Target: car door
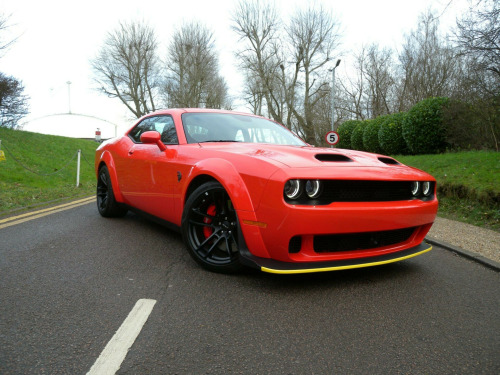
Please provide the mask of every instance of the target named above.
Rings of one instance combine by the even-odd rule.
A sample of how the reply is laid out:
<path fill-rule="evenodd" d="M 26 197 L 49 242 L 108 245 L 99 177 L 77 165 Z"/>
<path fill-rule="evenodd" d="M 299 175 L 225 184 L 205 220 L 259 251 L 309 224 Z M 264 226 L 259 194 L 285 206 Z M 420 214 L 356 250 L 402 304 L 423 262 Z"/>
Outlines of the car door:
<path fill-rule="evenodd" d="M 173 211 L 174 204 L 172 196 L 173 184 L 177 176 L 172 166 L 177 154 L 177 148 L 178 140 L 177 135 L 172 117 L 167 115 L 147 117 L 129 132 L 129 136 L 133 142 L 129 147 L 125 162 L 119 172 L 121 176 L 121 187 L 124 197 L 130 205 L 148 213 L 170 221 L 169 213 Z M 163 151 L 155 144 L 143 144 L 139 138 L 145 131 L 156 131 L 160 133 L 162 142 L 167 146 L 167 150 Z"/>

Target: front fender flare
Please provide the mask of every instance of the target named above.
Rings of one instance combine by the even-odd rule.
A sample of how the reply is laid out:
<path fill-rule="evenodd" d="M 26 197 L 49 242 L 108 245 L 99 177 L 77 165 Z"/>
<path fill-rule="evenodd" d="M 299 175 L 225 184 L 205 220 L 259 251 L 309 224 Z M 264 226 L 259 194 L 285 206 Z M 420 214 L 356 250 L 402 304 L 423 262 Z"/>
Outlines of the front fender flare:
<path fill-rule="evenodd" d="M 112 156 L 109 151 L 104 151 L 101 155 L 97 164 L 98 168 L 96 169 L 96 173 L 98 173 L 98 170 L 103 163 L 107 166 L 110 176 L 114 195 L 117 202 L 124 203 L 124 200 L 119 187 L 118 180 L 116 172 L 116 167 Z"/>
<path fill-rule="evenodd" d="M 251 223 L 256 221 L 255 206 L 244 180 L 234 166 L 228 161 L 224 159 L 214 158 L 212 159 L 206 159 L 193 166 L 187 178 L 187 186 L 189 186 L 196 177 L 203 176 L 209 176 L 218 181 L 224 188 L 227 192 L 237 213 L 244 240 L 246 244 L 245 249 L 251 249 L 251 254 L 264 258 L 269 258 L 270 256 L 264 244 L 262 236 L 258 227 Z M 188 189 L 183 192 L 183 202 L 185 202 Z M 244 257 L 248 250 L 244 250 L 242 254 Z"/>
<path fill-rule="evenodd" d="M 234 166 L 228 161 L 224 159 L 214 158 L 206 159 L 195 164 L 191 169 L 187 178 L 187 186 L 189 186 L 194 179 L 201 175 L 207 175 L 217 180 L 224 188 L 228 192 L 234 207 L 238 211 L 243 211 L 254 212 L 255 210 L 250 195 L 242 178 Z M 188 198 L 184 195 L 187 193 L 187 188 L 183 193 L 183 203 Z"/>

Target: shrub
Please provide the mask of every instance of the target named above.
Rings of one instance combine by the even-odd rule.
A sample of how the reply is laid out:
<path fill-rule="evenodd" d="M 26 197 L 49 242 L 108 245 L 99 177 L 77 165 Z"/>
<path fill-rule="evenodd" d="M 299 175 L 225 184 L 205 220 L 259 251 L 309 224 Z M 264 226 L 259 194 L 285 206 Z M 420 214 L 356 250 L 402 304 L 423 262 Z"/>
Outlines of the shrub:
<path fill-rule="evenodd" d="M 382 153 L 382 149 L 379 143 L 378 135 L 381 124 L 382 124 L 388 116 L 380 116 L 368 122 L 367 126 L 365 126 L 363 133 L 363 144 L 365 150 L 374 153 Z"/>
<path fill-rule="evenodd" d="M 341 124 L 338 129 L 339 139 L 338 147 L 340 148 L 347 149 L 352 149 L 351 140 L 351 136 L 353 131 L 356 127 L 361 121 L 357 120 L 348 120 Z"/>
<path fill-rule="evenodd" d="M 418 103 L 409 110 L 403 121 L 402 128 L 402 133 L 410 151 L 415 154 L 432 154 L 444 151 L 446 144 L 445 140 L 446 132 L 443 123 L 443 109 L 448 103 L 450 99 L 443 97 L 427 98 Z"/>
<path fill-rule="evenodd" d="M 379 143 L 384 153 L 391 155 L 404 155 L 409 153 L 408 147 L 403 137 L 402 130 L 402 124 L 406 113 L 401 113 L 397 113 L 390 115 L 385 118 L 383 123 L 381 124 L 378 136 L 379 138 Z"/>
<path fill-rule="evenodd" d="M 352 132 L 351 137 L 351 148 L 356 150 L 365 151 L 366 151 L 364 147 L 363 141 L 363 137 L 364 129 L 368 124 L 370 120 L 366 120 L 364 121 L 360 121 L 358 125 L 356 126 Z"/>
<path fill-rule="evenodd" d="M 498 150 L 498 141 L 500 138 L 500 118 L 498 110 L 500 103 L 500 97 L 488 100 L 477 100 L 471 103 L 455 100 L 450 100 L 443 112 L 443 120 L 446 131 L 446 144 L 453 150 Z"/>

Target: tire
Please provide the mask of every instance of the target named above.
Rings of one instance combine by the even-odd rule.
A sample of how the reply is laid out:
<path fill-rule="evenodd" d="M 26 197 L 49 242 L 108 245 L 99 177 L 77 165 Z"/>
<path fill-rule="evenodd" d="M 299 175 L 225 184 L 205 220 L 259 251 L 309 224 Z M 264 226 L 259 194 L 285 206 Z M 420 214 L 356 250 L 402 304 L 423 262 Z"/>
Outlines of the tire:
<path fill-rule="evenodd" d="M 183 238 L 189 253 L 196 262 L 204 268 L 211 271 L 221 273 L 235 273 L 241 269 L 240 254 L 238 243 L 238 235 L 239 227 L 236 212 L 227 193 L 220 183 L 214 181 L 205 183 L 196 189 L 188 198 L 183 212 L 181 229 Z"/>
<path fill-rule="evenodd" d="M 105 165 L 99 169 L 98 176 L 96 198 L 97 196 L 97 207 L 99 212 L 101 216 L 106 217 L 121 217 L 125 216 L 128 210 L 121 204 L 116 201 L 115 198 L 112 185 L 111 180 L 108 169 Z"/>

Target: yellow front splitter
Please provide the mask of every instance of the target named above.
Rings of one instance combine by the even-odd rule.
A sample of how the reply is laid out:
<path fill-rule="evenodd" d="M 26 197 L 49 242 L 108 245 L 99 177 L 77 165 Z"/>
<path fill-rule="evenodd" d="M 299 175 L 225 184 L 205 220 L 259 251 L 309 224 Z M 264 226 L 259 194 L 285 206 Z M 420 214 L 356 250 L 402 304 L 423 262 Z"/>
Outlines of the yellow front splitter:
<path fill-rule="evenodd" d="M 269 273 L 280 274 L 293 274 L 310 273 L 334 271 L 360 268 L 369 267 L 387 264 L 404 260 L 429 252 L 432 248 L 432 246 L 425 243 L 419 245 L 396 253 L 387 254 L 383 256 L 360 259 L 338 261 L 334 262 L 308 263 L 307 264 L 278 262 L 270 260 L 261 261 L 255 263 L 270 263 L 265 265 L 260 264 L 261 271 Z M 255 258 L 251 260 L 255 262 Z"/>

